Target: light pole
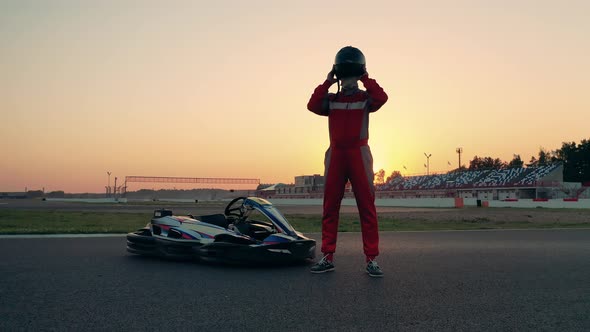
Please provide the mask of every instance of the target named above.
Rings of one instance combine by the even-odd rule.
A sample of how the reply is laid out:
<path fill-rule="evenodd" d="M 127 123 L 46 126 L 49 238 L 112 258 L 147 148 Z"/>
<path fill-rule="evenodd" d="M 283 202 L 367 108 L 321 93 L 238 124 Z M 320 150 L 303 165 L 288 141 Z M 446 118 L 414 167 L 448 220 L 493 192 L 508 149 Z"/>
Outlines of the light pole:
<path fill-rule="evenodd" d="M 429 158 L 430 158 L 432 154 L 428 154 L 424 153 L 425 157 L 426 155 L 427 161 L 427 175 L 429 175 Z"/>
<path fill-rule="evenodd" d="M 458 169 L 460 172 L 461 166 L 461 155 L 463 151 L 463 148 L 462 147 L 458 147 L 456 150 L 456 151 L 458 154 L 458 163 L 459 161 Z"/>
<path fill-rule="evenodd" d="M 110 178 L 111 172 L 109 171 L 107 171 L 108 179 L 107 193 L 107 197 L 111 196 L 110 195 Z"/>

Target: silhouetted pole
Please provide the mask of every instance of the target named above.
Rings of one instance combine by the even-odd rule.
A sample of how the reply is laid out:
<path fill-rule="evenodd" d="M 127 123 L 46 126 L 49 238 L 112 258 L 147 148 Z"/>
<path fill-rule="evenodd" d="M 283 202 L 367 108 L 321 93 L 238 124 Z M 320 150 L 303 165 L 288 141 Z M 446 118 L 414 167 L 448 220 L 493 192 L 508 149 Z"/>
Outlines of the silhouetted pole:
<path fill-rule="evenodd" d="M 429 158 L 430 158 L 432 154 L 428 154 L 424 153 L 425 157 L 426 155 L 427 161 L 427 175 L 429 175 Z"/>
<path fill-rule="evenodd" d="M 458 168 L 460 171 L 461 167 L 461 155 L 463 151 L 463 148 L 462 147 L 458 147 L 456 150 L 456 151 L 458 154 L 458 160 L 459 164 Z"/>
<path fill-rule="evenodd" d="M 109 171 L 107 171 L 108 179 L 107 193 L 107 197 L 110 197 L 110 191 L 111 193 L 110 186 L 110 178 L 111 172 Z"/>

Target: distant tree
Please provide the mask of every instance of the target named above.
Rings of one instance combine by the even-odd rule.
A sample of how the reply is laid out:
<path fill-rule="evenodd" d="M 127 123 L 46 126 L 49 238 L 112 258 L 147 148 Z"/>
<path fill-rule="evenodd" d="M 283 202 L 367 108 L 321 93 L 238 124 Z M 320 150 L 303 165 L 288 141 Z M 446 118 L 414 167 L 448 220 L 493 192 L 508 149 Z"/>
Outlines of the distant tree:
<path fill-rule="evenodd" d="M 49 198 L 64 198 L 65 196 L 65 192 L 63 191 L 51 191 L 53 192 L 49 192 L 46 196 Z"/>
<path fill-rule="evenodd" d="M 585 182 L 590 181 L 590 139 L 583 139 L 578 146 L 579 159 L 580 163 L 579 171 L 580 177 L 580 181 Z"/>
<path fill-rule="evenodd" d="M 469 163 L 469 170 L 474 170 L 479 169 L 481 168 L 482 162 L 481 158 L 476 155 Z"/>
<path fill-rule="evenodd" d="M 538 154 L 538 165 L 540 165 L 540 166 L 548 164 L 550 160 L 551 156 L 550 152 L 549 152 L 542 147 L 541 147 Z"/>
<path fill-rule="evenodd" d="M 393 180 L 399 177 L 402 177 L 402 175 L 400 171 L 393 171 L 390 176 L 389 175 L 385 181 L 385 183 L 388 183 Z"/>
<path fill-rule="evenodd" d="M 448 173 L 462 172 L 468 170 L 468 168 L 464 165 L 461 166 L 461 167 L 450 170 Z"/>
<path fill-rule="evenodd" d="M 475 157 L 470 161 L 468 170 L 472 170 L 495 169 L 500 169 L 504 168 L 508 165 L 499 159 L 500 158 L 484 157 L 482 158 L 477 156 L 473 156 Z"/>
<path fill-rule="evenodd" d="M 556 150 L 556 155 L 558 160 L 563 163 L 564 167 L 564 181 L 568 181 L 575 182 L 578 177 L 579 170 L 577 170 L 578 158 L 578 149 L 575 142 L 563 142 L 561 148 Z"/>
<path fill-rule="evenodd" d="M 555 159 L 558 161 L 563 163 L 564 167 L 563 175 L 566 182 L 586 182 L 590 181 L 590 140 L 584 139 L 579 145 L 574 142 L 563 142 L 561 148 L 555 151 Z"/>
<path fill-rule="evenodd" d="M 531 157 L 528 164 L 525 165 L 528 167 L 534 167 L 538 165 L 538 161 L 535 156 L 531 156 Z"/>
<path fill-rule="evenodd" d="M 36 198 L 43 197 L 44 194 L 42 190 L 29 190 L 28 192 L 27 190 L 26 196 L 29 198 Z"/>
<path fill-rule="evenodd" d="M 507 167 L 510 168 L 519 168 L 523 167 L 524 163 L 521 159 L 520 155 L 516 154 L 512 157 L 514 158 L 508 163 Z"/>
<path fill-rule="evenodd" d="M 385 170 L 383 169 L 381 169 L 375 173 L 375 183 L 378 184 L 383 184 L 384 182 L 385 174 Z"/>

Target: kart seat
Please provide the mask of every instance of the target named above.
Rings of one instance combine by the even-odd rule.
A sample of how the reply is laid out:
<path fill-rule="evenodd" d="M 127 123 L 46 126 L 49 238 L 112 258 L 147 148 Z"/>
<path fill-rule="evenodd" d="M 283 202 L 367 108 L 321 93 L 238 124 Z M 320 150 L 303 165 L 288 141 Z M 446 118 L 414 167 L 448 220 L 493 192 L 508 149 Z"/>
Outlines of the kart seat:
<path fill-rule="evenodd" d="M 210 215 L 205 215 L 197 217 L 196 219 L 206 223 L 212 224 L 218 226 L 225 228 L 227 228 L 229 224 L 229 222 L 224 214 L 214 214 Z"/>

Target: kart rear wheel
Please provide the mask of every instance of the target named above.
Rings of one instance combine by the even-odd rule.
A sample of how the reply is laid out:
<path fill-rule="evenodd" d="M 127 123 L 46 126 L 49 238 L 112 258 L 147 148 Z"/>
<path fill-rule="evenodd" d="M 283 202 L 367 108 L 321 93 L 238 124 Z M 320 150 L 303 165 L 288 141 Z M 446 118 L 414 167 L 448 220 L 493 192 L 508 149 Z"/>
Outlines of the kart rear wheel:
<path fill-rule="evenodd" d="M 131 253 L 136 254 L 148 256 L 157 256 L 158 254 L 156 240 L 152 235 L 150 230 L 148 228 L 144 228 L 131 233 L 127 234 L 127 251 Z"/>

